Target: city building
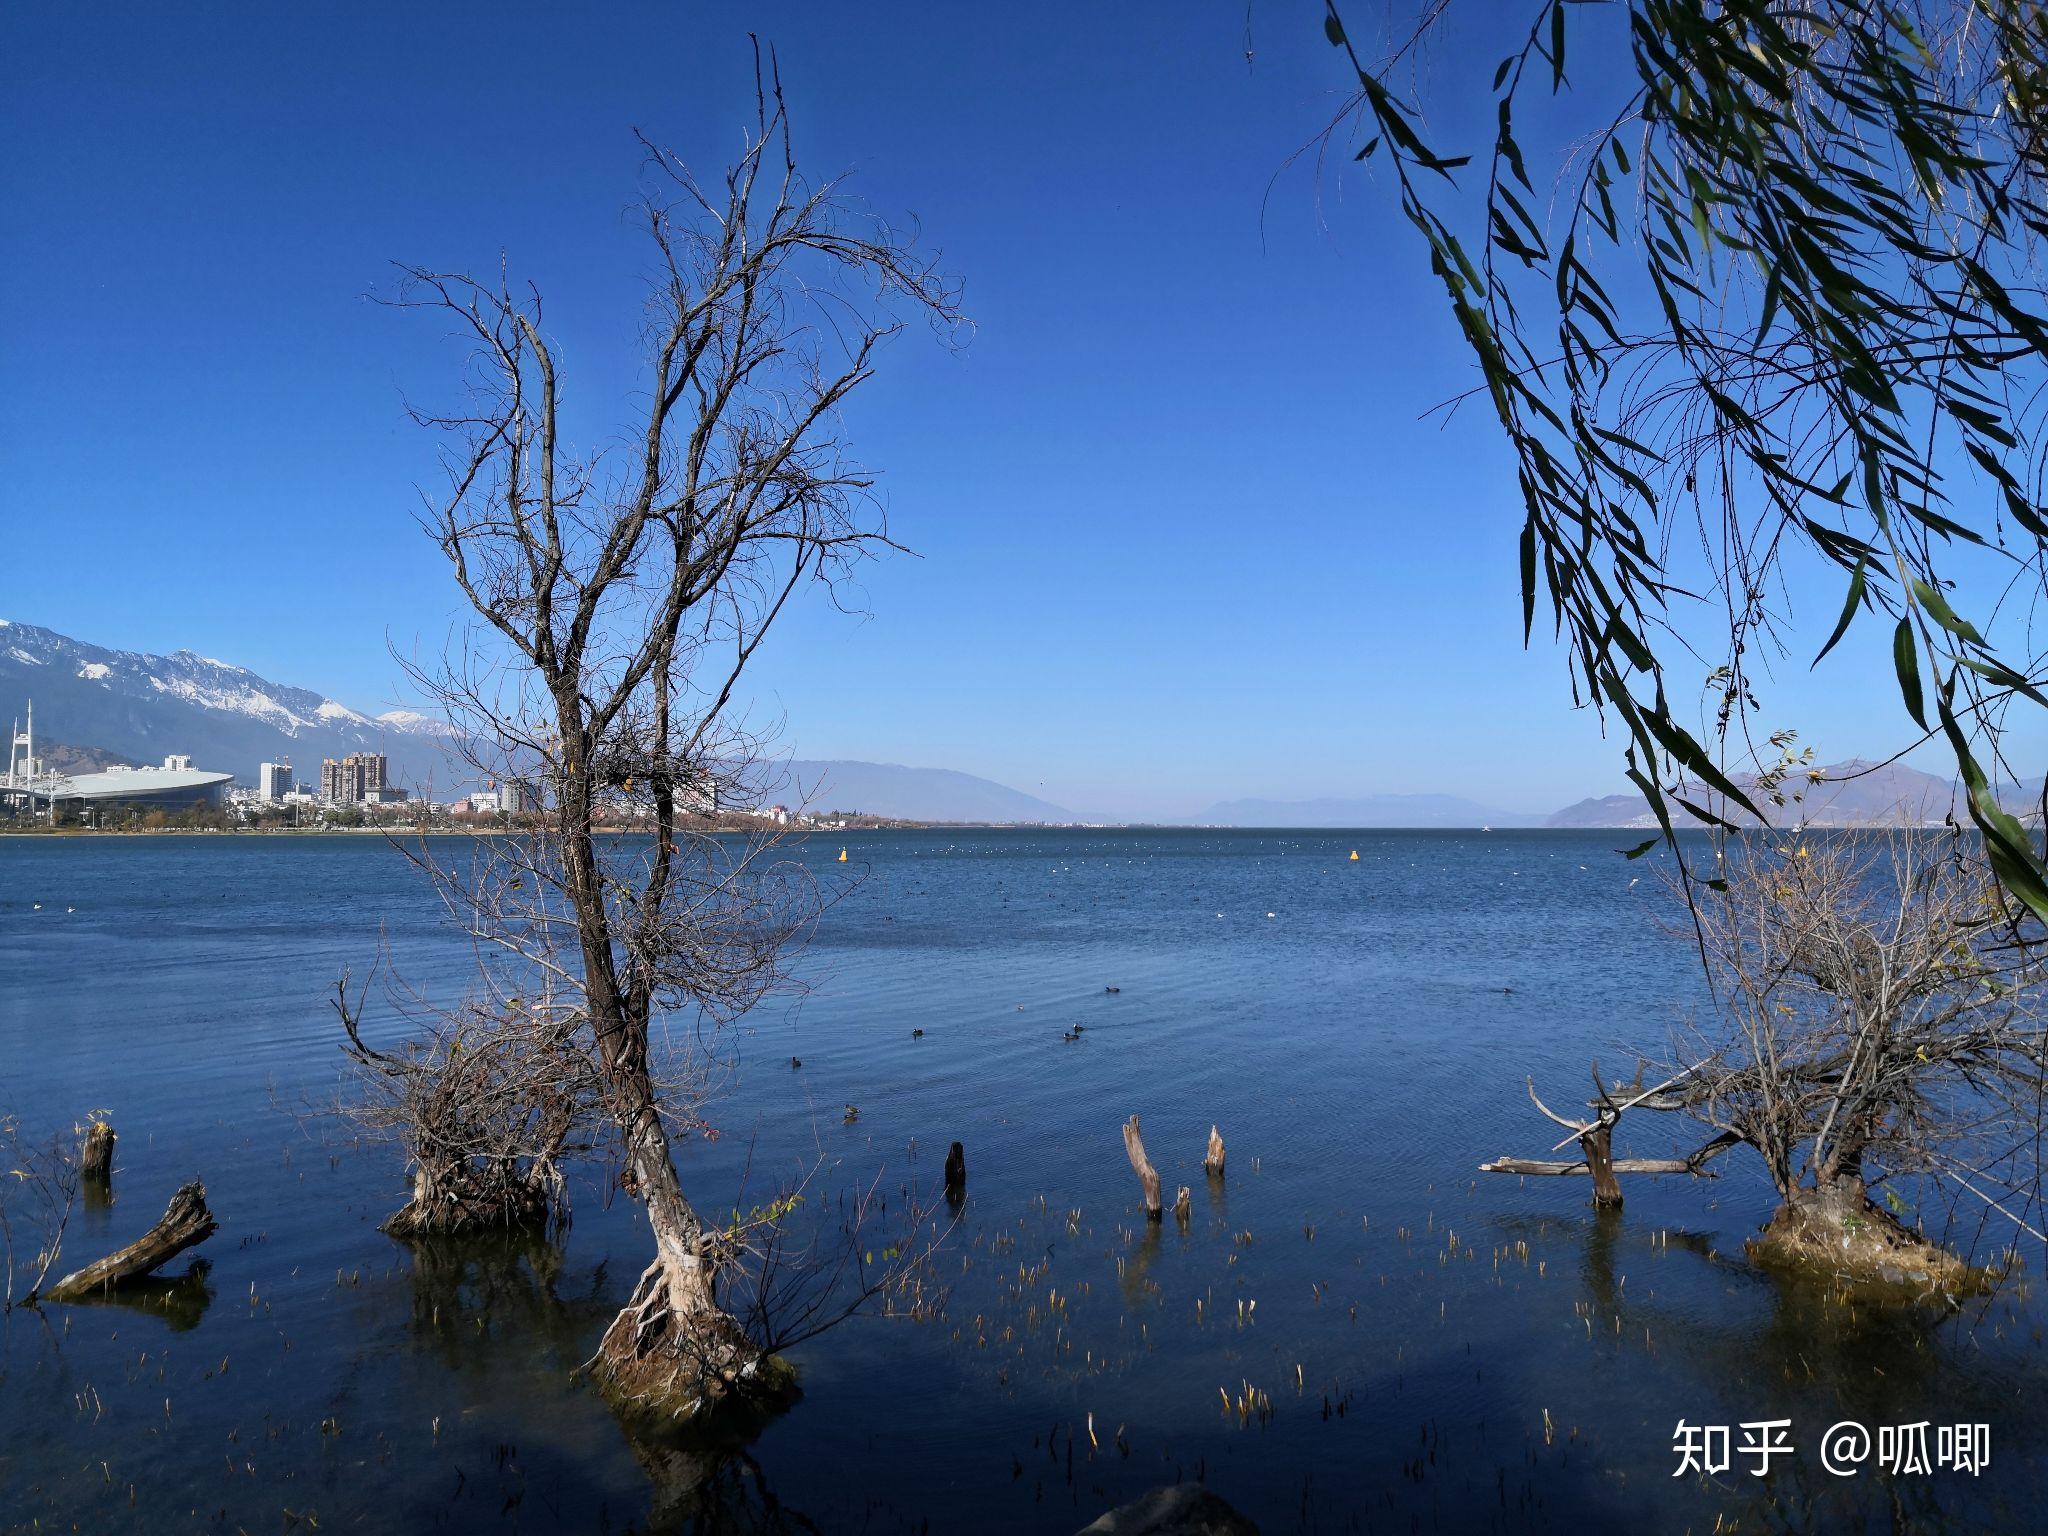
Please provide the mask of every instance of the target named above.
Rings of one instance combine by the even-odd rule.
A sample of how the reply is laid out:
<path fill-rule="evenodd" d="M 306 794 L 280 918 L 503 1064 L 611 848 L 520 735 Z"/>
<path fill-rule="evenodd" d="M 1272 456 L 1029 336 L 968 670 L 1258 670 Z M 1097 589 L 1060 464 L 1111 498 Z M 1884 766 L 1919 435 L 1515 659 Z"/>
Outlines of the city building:
<path fill-rule="evenodd" d="M 681 776 L 677 797 L 678 808 L 687 814 L 708 816 L 717 814 L 721 806 L 721 786 L 717 777 L 707 769 Z"/>
<path fill-rule="evenodd" d="M 158 767 L 114 766 L 97 773 L 69 775 L 47 769 L 34 753 L 33 703 L 29 705 L 26 729 L 11 729 L 9 761 L 5 777 L 0 779 L 0 800 L 35 813 L 41 808 L 130 806 L 169 809 L 221 806 L 233 775 L 195 769 L 188 754 L 169 754 Z"/>
<path fill-rule="evenodd" d="M 270 803 L 282 802 L 293 792 L 294 783 L 291 763 L 287 760 L 280 762 L 265 762 L 260 765 L 257 797 L 259 801 Z"/>
<path fill-rule="evenodd" d="M 373 793 L 387 789 L 388 765 L 383 754 L 350 754 L 341 760 L 324 759 L 321 771 L 321 797 L 338 805 L 358 804 L 370 799 Z"/>

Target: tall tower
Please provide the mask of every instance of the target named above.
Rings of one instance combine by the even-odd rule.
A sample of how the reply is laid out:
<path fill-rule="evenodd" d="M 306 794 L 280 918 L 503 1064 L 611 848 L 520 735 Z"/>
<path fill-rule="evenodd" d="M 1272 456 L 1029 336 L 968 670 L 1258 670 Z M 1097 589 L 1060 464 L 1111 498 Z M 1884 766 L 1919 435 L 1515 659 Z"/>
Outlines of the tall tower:
<path fill-rule="evenodd" d="M 19 787 L 31 787 L 36 773 L 36 763 L 33 751 L 33 704 L 31 699 L 27 706 L 26 730 L 21 729 L 21 722 L 16 721 L 10 732 L 10 754 L 8 768 L 8 781 L 11 787 L 17 784 L 17 757 L 19 753 Z"/>

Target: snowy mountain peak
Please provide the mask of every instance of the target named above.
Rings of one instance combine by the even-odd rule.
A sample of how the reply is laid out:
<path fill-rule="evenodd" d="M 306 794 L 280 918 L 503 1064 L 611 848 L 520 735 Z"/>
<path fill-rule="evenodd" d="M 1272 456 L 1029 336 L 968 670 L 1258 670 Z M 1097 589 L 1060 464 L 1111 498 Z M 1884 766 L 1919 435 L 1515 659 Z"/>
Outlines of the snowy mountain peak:
<path fill-rule="evenodd" d="M 440 764 L 430 742 L 445 732 L 432 717 L 400 709 L 379 720 L 306 688 L 273 682 L 247 668 L 186 649 L 158 655 L 99 647 L 32 624 L 0 620 L 6 634 L 0 649 L 0 715 L 20 712 L 32 697 L 40 734 L 136 761 L 152 761 L 169 752 L 189 753 L 202 764 L 253 782 L 259 762 L 291 756 L 304 773 L 316 770 L 320 757 L 379 750 L 393 759 L 394 778 L 426 777 Z"/>

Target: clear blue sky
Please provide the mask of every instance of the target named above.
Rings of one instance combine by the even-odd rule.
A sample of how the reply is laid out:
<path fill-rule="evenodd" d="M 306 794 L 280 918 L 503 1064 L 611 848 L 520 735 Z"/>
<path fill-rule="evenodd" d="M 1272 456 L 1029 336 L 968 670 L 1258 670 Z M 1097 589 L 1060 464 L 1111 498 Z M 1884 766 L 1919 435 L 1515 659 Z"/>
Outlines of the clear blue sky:
<path fill-rule="evenodd" d="M 387 644 L 438 643 L 456 612 L 439 557 L 411 521 L 434 446 L 404 421 L 402 399 L 444 395 L 459 357 L 437 325 L 376 306 L 394 258 L 487 269 L 500 253 L 542 287 L 584 419 L 607 431 L 635 390 L 642 251 L 622 214 L 637 184 L 636 125 L 713 168 L 748 118 L 748 27 L 777 46 L 808 167 L 840 172 L 881 212 L 913 212 L 964 284 L 977 338 L 957 356 L 916 335 L 899 342 L 847 423 L 863 460 L 882 469 L 892 531 L 921 555 L 868 568 L 865 620 L 813 605 L 786 623 L 754 683 L 796 753 L 960 767 L 1089 811 L 1184 815 L 1220 798 L 1442 789 L 1513 809 L 1543 809 L 1620 786 L 1619 750 L 1570 705 L 1559 653 L 1520 648 L 1514 538 L 1521 522 L 1506 457 L 1478 412 L 1443 426 L 1421 414 L 1473 382 L 1446 310 L 1383 186 L 1288 160 L 1338 106 L 1345 80 L 1310 4 L 1255 3 L 1248 68 L 1242 4 L 1121 6 L 646 5 L 9 6 L 0 79 L 0 270 L 4 560 L 0 613 L 114 647 L 197 650 L 375 711 L 400 698 Z M 1902 735 L 1883 661 L 1856 653 L 1816 687 L 1796 662 L 1768 702 L 1827 758 L 1874 751 Z M 1818 637 L 1832 624 L 1834 597 L 1801 620 Z"/>

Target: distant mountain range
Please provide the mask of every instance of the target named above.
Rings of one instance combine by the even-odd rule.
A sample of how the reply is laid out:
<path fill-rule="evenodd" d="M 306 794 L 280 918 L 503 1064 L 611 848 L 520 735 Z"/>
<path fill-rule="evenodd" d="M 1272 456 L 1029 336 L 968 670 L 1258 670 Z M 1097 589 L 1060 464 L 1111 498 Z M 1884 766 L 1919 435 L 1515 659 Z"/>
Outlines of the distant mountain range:
<path fill-rule="evenodd" d="M 401 709 L 371 717 L 313 691 L 271 681 L 247 669 L 182 650 L 166 656 L 102 648 L 34 625 L 0 620 L 0 723 L 22 716 L 30 699 L 36 706 L 39 756 L 56 771 L 84 774 L 118 763 L 152 764 L 170 753 L 189 753 L 199 767 L 232 773 L 244 785 L 254 785 L 260 762 L 290 759 L 301 783 L 316 786 L 321 759 L 366 751 L 386 754 L 394 783 L 419 790 L 432 781 L 445 796 L 470 787 L 442 749 L 446 725 L 435 717 Z M 902 819 L 973 822 L 1070 822 L 1077 818 L 1058 806 L 995 782 L 952 770 L 835 760 L 799 760 L 767 764 L 750 798 L 816 810 L 840 809 Z"/>
<path fill-rule="evenodd" d="M 1777 824 L 1796 822 L 1818 827 L 1841 827 L 1895 821 L 1938 824 L 1954 808 L 1960 821 L 1968 822 L 1963 795 L 1955 782 L 1899 763 L 1876 765 L 1857 758 L 1816 769 L 1818 782 L 1811 781 L 1804 770 L 1786 777 L 1777 788 L 1787 803 L 1777 808 L 1760 802 Z M 1646 801 L 1639 793 L 1582 800 L 1553 814 L 1542 824 L 1553 827 L 1656 829 L 1659 823 Z M 2007 784 L 1995 787 L 1998 799 L 2016 814 L 2038 809 L 2039 790 Z M 1675 825 L 1698 826 L 1700 822 L 1673 804 L 1670 808 Z M 1730 777 L 1748 793 L 1756 790 L 1755 776 L 1738 774 Z M 1737 824 L 1754 824 L 1754 817 L 1730 810 L 1727 818 Z"/>
<path fill-rule="evenodd" d="M 795 760 L 775 766 L 776 776 L 758 797 L 821 811 L 840 809 L 896 819 L 972 823 L 1071 823 L 1079 818 L 1062 807 L 987 779 L 952 770 L 846 760 Z"/>
<path fill-rule="evenodd" d="M 1238 827 L 1371 828 L 1527 827 L 1544 826 L 1545 818 L 1539 814 L 1511 812 L 1487 807 L 1470 800 L 1444 794 L 1418 793 L 1298 800 L 1243 799 L 1217 803 L 1197 818 L 1201 824 Z"/>
<path fill-rule="evenodd" d="M 373 718 L 309 690 L 275 683 L 241 667 L 183 650 L 164 656 L 102 648 L 29 624 L 0 620 L 0 720 L 20 717 L 31 698 L 36 706 L 39 734 L 134 765 L 154 764 L 170 753 L 189 753 L 199 767 L 233 773 L 242 783 L 254 784 L 259 763 L 289 758 L 302 781 L 316 780 L 321 758 L 367 751 L 386 754 L 396 783 L 415 787 L 436 776 L 446 782 L 450 771 L 438 747 L 445 729 L 433 718 L 400 710 Z"/>
<path fill-rule="evenodd" d="M 116 762 L 154 764 L 170 753 L 189 753 L 199 767 L 233 773 L 243 784 L 254 784 L 259 762 L 290 758 L 302 783 L 315 783 L 321 758 L 371 750 L 389 757 L 394 783 L 451 796 L 469 787 L 442 750 L 447 728 L 434 717 L 400 709 L 368 716 L 315 692 L 270 681 L 242 667 L 180 650 L 168 656 L 104 649 L 37 626 L 0 620 L 0 721 L 20 715 L 31 697 L 37 706 L 39 754 L 61 772 L 90 772 Z M 845 760 L 799 760 L 768 764 L 746 795 L 751 800 L 819 811 L 838 809 L 907 820 L 976 823 L 1070 823 L 1083 818 L 1058 805 L 990 780 L 951 770 Z M 1446 794 L 1420 793 L 1295 800 L 1241 799 L 1218 803 L 1192 820 L 1197 824 L 1244 827 L 1533 827 L 1651 829 L 1657 821 L 1640 794 L 1585 799 L 1549 815 L 1510 811 Z M 1832 827 L 1905 819 L 1937 823 L 1959 799 L 1951 781 L 1896 763 L 1880 767 L 1854 759 L 1818 770 L 1819 783 L 1795 774 L 1780 789 L 1795 800 L 1773 818 Z M 1999 797 L 2015 810 L 2033 809 L 2039 792 L 2007 785 Z"/>

